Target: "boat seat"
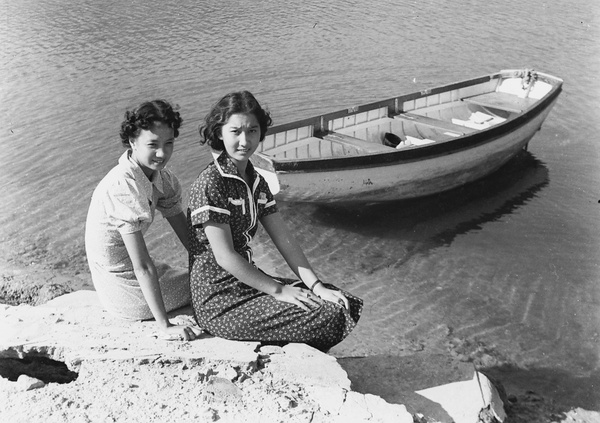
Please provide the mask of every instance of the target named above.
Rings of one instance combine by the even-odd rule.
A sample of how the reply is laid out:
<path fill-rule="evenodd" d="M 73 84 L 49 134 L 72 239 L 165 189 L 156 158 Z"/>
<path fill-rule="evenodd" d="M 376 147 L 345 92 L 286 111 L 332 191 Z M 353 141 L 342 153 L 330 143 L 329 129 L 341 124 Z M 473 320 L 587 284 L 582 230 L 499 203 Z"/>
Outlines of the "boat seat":
<path fill-rule="evenodd" d="M 534 105 L 538 100 L 531 98 L 521 98 L 511 94 L 500 92 L 493 92 L 464 98 L 463 101 L 472 104 L 480 106 L 498 109 L 514 113 L 520 113 Z"/>
<path fill-rule="evenodd" d="M 437 141 L 431 139 L 425 138 L 418 138 L 406 135 L 406 140 L 409 145 L 411 145 L 420 146 L 429 144 L 434 143 Z"/>
<path fill-rule="evenodd" d="M 475 129 L 462 126 L 454 124 L 453 123 L 432 118 L 426 116 L 418 115 L 410 113 L 402 113 L 393 117 L 396 119 L 408 121 L 415 123 L 418 123 L 429 126 L 434 128 L 459 134 L 460 135 L 465 135 L 476 131 Z"/>
<path fill-rule="evenodd" d="M 316 137 L 309 137 L 271 148 L 268 148 L 260 151 L 268 155 L 275 156 L 282 153 L 292 150 L 299 149 L 297 148 L 305 147 L 310 144 L 319 144 L 322 140 Z"/>
<path fill-rule="evenodd" d="M 323 136 L 323 139 L 336 143 L 350 146 L 358 148 L 362 150 L 370 153 L 389 152 L 395 149 L 378 143 L 366 141 L 347 135 L 335 132 Z"/>
<path fill-rule="evenodd" d="M 468 120 L 464 120 L 453 118 L 452 122 L 456 124 L 480 130 L 483 130 L 501 123 L 507 119 L 497 116 L 490 115 L 480 112 L 475 112 L 471 114 Z"/>
<path fill-rule="evenodd" d="M 330 125 L 329 130 L 337 133 L 366 141 L 370 143 L 383 144 L 383 133 L 392 132 L 392 127 L 393 119 L 388 117 L 382 117 L 377 119 L 356 124 L 354 124 L 336 128 L 335 126 Z"/>

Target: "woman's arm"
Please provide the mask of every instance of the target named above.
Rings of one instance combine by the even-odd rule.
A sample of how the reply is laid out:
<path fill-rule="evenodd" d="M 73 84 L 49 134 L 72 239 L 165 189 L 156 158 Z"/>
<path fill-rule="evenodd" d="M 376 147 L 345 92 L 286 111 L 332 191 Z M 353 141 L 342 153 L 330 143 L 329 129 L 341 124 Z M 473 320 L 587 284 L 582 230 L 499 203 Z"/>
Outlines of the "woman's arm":
<path fill-rule="evenodd" d="M 182 211 L 176 215 L 167 218 L 169 223 L 185 248 L 189 251 L 189 238 L 187 222 L 186 216 Z"/>
<path fill-rule="evenodd" d="M 234 248 L 230 226 L 226 224 L 217 223 L 210 220 L 203 225 L 206 236 L 211 246 L 212 251 L 218 264 L 225 270 L 244 283 L 256 289 L 272 296 L 279 301 L 283 301 L 294 304 L 307 311 L 313 307 L 317 307 L 318 303 L 316 299 L 310 291 L 280 284 L 256 268 L 236 252 Z"/>
<path fill-rule="evenodd" d="M 290 232 L 282 218 L 279 212 L 267 215 L 261 219 L 261 223 L 293 272 L 310 288 L 318 278 L 309 263 L 302 249 Z"/>
<path fill-rule="evenodd" d="M 135 275 L 139 283 L 145 299 L 155 319 L 157 324 L 162 331 L 175 336 L 180 336 L 186 340 L 194 339 L 194 331 L 189 327 L 172 325 L 168 319 L 158 279 L 156 268 L 149 254 L 141 230 L 136 232 L 122 235 L 123 240 L 128 253 L 133 265 Z"/>
<path fill-rule="evenodd" d="M 287 227 L 279 212 L 268 215 L 262 218 L 261 223 L 292 270 L 297 276 L 321 298 L 335 303 L 342 304 L 347 308 L 349 307 L 348 301 L 342 293 L 336 290 L 332 290 L 327 288 L 320 282 L 314 285 L 318 278 L 309 263 L 302 249 Z"/>

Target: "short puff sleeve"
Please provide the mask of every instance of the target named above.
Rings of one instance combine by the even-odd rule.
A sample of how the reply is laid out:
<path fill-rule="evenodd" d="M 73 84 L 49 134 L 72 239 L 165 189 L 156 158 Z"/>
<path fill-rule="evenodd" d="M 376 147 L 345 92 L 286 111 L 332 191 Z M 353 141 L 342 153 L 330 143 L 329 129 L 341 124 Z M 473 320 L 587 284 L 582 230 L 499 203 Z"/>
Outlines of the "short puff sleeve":
<path fill-rule="evenodd" d="M 230 224 L 230 212 L 228 209 L 228 199 L 224 180 L 213 172 L 205 170 L 194 183 L 191 188 L 189 206 L 192 226 L 201 225 L 210 220 L 217 223 Z"/>
<path fill-rule="evenodd" d="M 139 185 L 131 178 L 124 179 L 115 181 L 105 193 L 105 199 L 104 203 L 105 211 L 111 225 L 115 227 L 119 233 L 124 234 L 133 233 L 141 230 L 143 222 L 151 223 L 153 219 L 151 208 L 147 196 L 140 189 Z"/>

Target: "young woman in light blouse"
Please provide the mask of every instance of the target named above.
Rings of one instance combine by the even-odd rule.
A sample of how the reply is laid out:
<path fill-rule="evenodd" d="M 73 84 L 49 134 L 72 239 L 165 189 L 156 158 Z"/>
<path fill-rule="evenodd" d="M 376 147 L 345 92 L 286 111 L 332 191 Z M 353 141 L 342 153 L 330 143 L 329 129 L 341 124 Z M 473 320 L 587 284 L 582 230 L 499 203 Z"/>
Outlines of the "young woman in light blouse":
<path fill-rule="evenodd" d="M 171 324 L 166 313 L 190 303 L 189 279 L 185 269 L 176 270 L 165 264 L 156 264 L 149 254 L 144 235 L 153 221 L 157 209 L 166 218 L 184 246 L 188 249 L 188 236 L 186 218 L 181 207 L 181 187 L 175 175 L 165 167 L 171 157 L 182 120 L 178 112 L 165 100 L 154 100 L 142 104 L 133 110 L 126 112 L 120 133 L 121 143 L 126 149 L 115 166 L 102 180 L 93 193 L 87 217 L 85 239 L 86 252 L 94 286 L 103 305 L 112 315 L 129 320 L 142 320 L 154 318 L 158 327 L 166 336 L 187 340 L 194 339 L 196 334 L 192 326 Z"/>

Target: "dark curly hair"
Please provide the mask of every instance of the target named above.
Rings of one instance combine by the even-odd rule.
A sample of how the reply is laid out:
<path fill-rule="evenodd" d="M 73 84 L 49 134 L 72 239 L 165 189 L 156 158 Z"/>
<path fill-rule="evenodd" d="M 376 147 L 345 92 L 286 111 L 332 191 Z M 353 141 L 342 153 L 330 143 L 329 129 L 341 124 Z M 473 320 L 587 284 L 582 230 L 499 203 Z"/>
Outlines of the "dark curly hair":
<path fill-rule="evenodd" d="M 221 138 L 222 133 L 222 128 L 228 121 L 232 114 L 253 114 L 258 120 L 260 127 L 260 141 L 264 141 L 268 127 L 272 125 L 272 120 L 268 111 L 262 108 L 254 96 L 248 91 L 231 92 L 226 95 L 214 105 L 210 112 L 205 116 L 204 123 L 199 126 L 200 140 L 201 145 L 206 143 L 215 150 L 223 151 L 225 147 Z"/>
<path fill-rule="evenodd" d="M 125 120 L 121 123 L 120 135 L 121 141 L 124 147 L 129 148 L 131 141 L 137 138 L 142 130 L 148 130 L 155 122 L 161 122 L 171 127 L 174 131 L 174 137 L 177 138 L 179 134 L 179 129 L 183 121 L 177 109 L 177 106 L 173 107 L 168 101 L 157 99 L 159 100 L 148 101 L 143 103 L 133 110 L 125 112 Z"/>

